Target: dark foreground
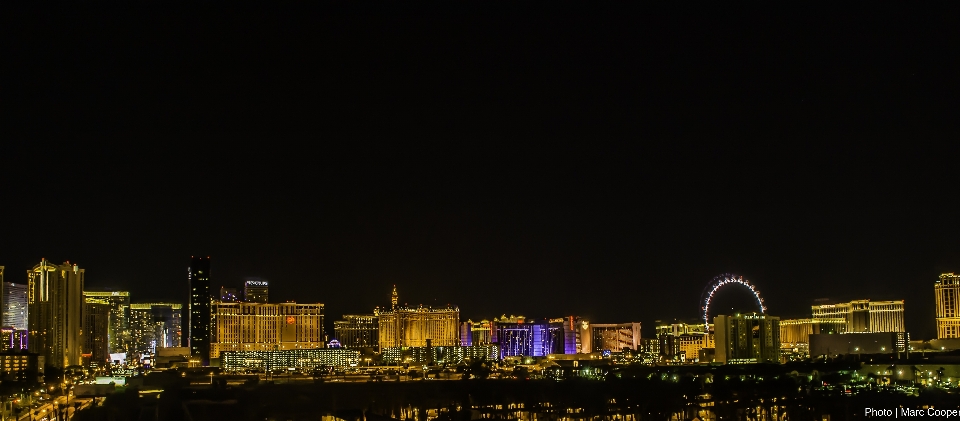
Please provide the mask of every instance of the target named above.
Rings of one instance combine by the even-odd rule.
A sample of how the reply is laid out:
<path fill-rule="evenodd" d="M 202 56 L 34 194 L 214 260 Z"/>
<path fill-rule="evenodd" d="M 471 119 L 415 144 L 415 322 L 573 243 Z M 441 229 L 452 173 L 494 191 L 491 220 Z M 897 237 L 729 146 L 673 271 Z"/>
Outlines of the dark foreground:
<path fill-rule="evenodd" d="M 385 418 L 422 421 L 431 420 L 510 419 L 521 420 L 668 420 L 707 419 L 808 420 L 865 418 L 866 409 L 925 408 L 958 408 L 960 400 L 950 389 L 923 387 L 906 390 L 895 385 L 880 385 L 872 378 L 857 384 L 841 378 L 826 379 L 781 369 L 749 369 L 692 370 L 645 367 L 611 372 L 603 380 L 571 379 L 426 380 L 406 382 L 333 383 L 320 381 L 297 384 L 278 384 L 255 382 L 233 386 L 219 380 L 207 385 L 190 384 L 186 381 L 165 384 L 161 393 L 142 393 L 134 388 L 106 397 L 101 406 L 79 411 L 76 421 L 101 420 L 232 420 L 381 420 Z M 829 383 L 839 379 L 846 384 L 838 389 Z"/>

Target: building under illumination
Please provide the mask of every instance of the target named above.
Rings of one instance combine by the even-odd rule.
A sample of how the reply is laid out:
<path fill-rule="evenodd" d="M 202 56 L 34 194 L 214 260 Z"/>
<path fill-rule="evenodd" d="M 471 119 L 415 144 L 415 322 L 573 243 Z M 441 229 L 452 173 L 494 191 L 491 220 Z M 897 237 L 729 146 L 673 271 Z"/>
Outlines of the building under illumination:
<path fill-rule="evenodd" d="M 812 306 L 812 319 L 819 324 L 822 334 L 825 329 L 834 333 L 875 332 L 904 332 L 904 300 L 888 301 L 855 300 L 847 303 L 816 305 Z"/>
<path fill-rule="evenodd" d="M 240 301 L 237 288 L 231 288 L 221 287 L 220 290 L 219 298 L 221 302 L 238 302 Z"/>
<path fill-rule="evenodd" d="M 0 281 L 3 287 L 2 298 L 2 306 L 3 310 L 2 325 L 12 327 L 17 330 L 27 330 L 28 326 L 28 285 L 9 282 L 2 282 L 2 277 L 3 267 L 0 267 Z"/>
<path fill-rule="evenodd" d="M 128 291 L 109 291 L 105 292 L 91 291 L 84 291 L 84 298 L 86 303 L 90 303 L 95 302 L 107 304 L 110 308 L 108 331 L 109 353 L 117 353 L 128 352 L 131 338 L 131 334 L 129 325 L 130 309 L 130 296 Z"/>
<path fill-rule="evenodd" d="M 24 351 L 28 350 L 28 334 L 26 330 L 21 330 L 10 327 L 2 327 L 0 330 L 0 351 Z"/>
<path fill-rule="evenodd" d="M 220 356 L 220 367 L 227 372 L 251 369 L 265 371 L 297 369 L 303 371 L 333 367 L 345 367 L 358 365 L 360 358 L 359 351 L 340 348 L 328 348 L 324 349 L 257 350 L 245 351 L 223 351 Z"/>
<path fill-rule="evenodd" d="M 157 353 L 157 348 L 176 348 L 181 346 L 182 340 L 182 305 L 178 303 L 132 303 L 130 307 L 130 319 L 131 343 L 129 352 L 136 356 L 142 356 Z"/>
<path fill-rule="evenodd" d="M 669 324 L 659 324 L 656 328 L 656 344 L 650 348 L 656 347 L 658 360 L 675 363 L 699 362 L 699 356 L 701 350 L 715 347 L 714 334 L 712 333 L 713 325 L 706 326 L 701 323 L 673 323 Z"/>
<path fill-rule="evenodd" d="M 191 351 L 192 356 L 200 359 L 200 365 L 209 366 L 211 327 L 211 305 L 212 301 L 210 275 L 210 258 L 199 257 L 193 256 L 188 271 L 188 279 L 190 287 L 190 296 L 188 316 L 189 331 L 187 344 Z"/>
<path fill-rule="evenodd" d="M 496 339 L 499 345 L 501 359 L 505 357 L 520 356 L 544 357 L 552 354 L 566 354 L 565 344 L 564 325 L 561 319 L 551 320 L 547 319 L 529 320 L 522 317 L 495 319 L 493 324 L 496 334 Z"/>
<path fill-rule="evenodd" d="M 4 381 L 25 382 L 32 383 L 38 381 L 41 373 L 43 373 L 43 368 L 39 354 L 13 350 L 0 352 L 0 376 Z"/>
<path fill-rule="evenodd" d="M 381 350 L 394 347 L 420 347 L 427 346 L 427 341 L 431 340 L 433 346 L 459 346 L 459 309 L 455 306 L 436 308 L 420 306 L 414 308 L 397 305 L 397 295 L 394 287 L 392 299 L 392 305 L 390 310 L 375 309 L 375 314 L 379 319 L 379 345 Z"/>
<path fill-rule="evenodd" d="M 324 317 L 324 304 L 277 303 L 271 304 L 242 302 L 240 303 L 214 303 L 213 339 L 209 358 L 219 358 L 224 351 L 265 351 L 325 348 Z"/>
<path fill-rule="evenodd" d="M 807 355 L 810 343 L 810 335 L 823 334 L 840 334 L 846 332 L 847 326 L 847 317 L 830 317 L 821 313 L 821 317 L 806 319 L 784 319 L 779 321 L 780 331 L 781 348 L 794 354 L 799 355 Z M 815 306 L 816 309 L 821 306 Z M 835 315 L 840 313 L 834 312 Z"/>
<path fill-rule="evenodd" d="M 83 348 L 82 355 L 85 365 L 106 367 L 110 364 L 110 334 L 111 304 L 105 300 L 94 297 L 85 297 L 83 309 L 83 331 L 82 336 Z"/>
<path fill-rule="evenodd" d="M 244 286 L 244 301 L 252 303 L 269 303 L 269 282 L 265 279 L 250 277 L 245 279 Z"/>
<path fill-rule="evenodd" d="M 396 347 L 384 349 L 381 355 L 382 364 L 391 364 L 442 365 L 446 364 L 450 365 L 459 364 L 467 360 L 478 361 L 497 361 L 499 357 L 499 348 L 495 345 L 480 345 L 478 346 L 416 347 Z"/>
<path fill-rule="evenodd" d="M 58 368 L 81 364 L 81 336 L 83 297 L 82 293 L 85 280 L 85 270 L 67 262 L 61 265 L 54 264 L 43 258 L 40 263 L 27 271 L 28 283 L 28 316 L 29 337 L 28 344 L 31 351 L 43 357 L 46 365 Z"/>
<path fill-rule="evenodd" d="M 334 324 L 335 338 L 340 342 L 341 346 L 348 348 L 374 348 L 379 349 L 379 321 L 377 316 L 372 314 L 367 314 L 363 315 L 343 315 L 343 320 L 335 321 Z"/>
<path fill-rule="evenodd" d="M 960 338 L 960 276 L 953 273 L 946 273 L 941 275 L 935 286 L 937 337 L 939 339 L 947 339 Z"/>
<path fill-rule="evenodd" d="M 482 320 L 478 322 L 469 320 L 460 324 L 460 341 L 462 346 L 481 346 L 493 344 L 493 332 L 492 323 L 488 320 Z"/>
<path fill-rule="evenodd" d="M 641 325 L 639 322 L 615 324 L 603 324 L 584 322 L 581 325 L 581 344 L 580 353 L 588 353 L 608 351 L 619 352 L 626 348 L 633 350 L 638 350 L 641 339 L 640 335 Z"/>
<path fill-rule="evenodd" d="M 779 363 L 780 359 L 780 337 L 779 318 L 757 313 L 748 313 L 750 314 L 724 315 L 715 316 L 715 361 L 727 364 L 762 363 L 766 362 Z"/>

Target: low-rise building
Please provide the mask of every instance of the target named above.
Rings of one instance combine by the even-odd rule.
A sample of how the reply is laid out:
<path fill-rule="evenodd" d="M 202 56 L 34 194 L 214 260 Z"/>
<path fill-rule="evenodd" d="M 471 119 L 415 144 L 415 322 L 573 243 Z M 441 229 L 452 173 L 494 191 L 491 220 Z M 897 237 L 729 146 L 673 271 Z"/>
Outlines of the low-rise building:
<path fill-rule="evenodd" d="M 38 354 L 28 352 L 26 351 L 0 351 L 0 381 L 7 382 L 29 382 L 36 381 L 42 372 L 42 368 L 41 359 Z"/>
<path fill-rule="evenodd" d="M 909 335 L 904 332 L 878 332 L 874 333 L 817 334 L 810 335 L 810 357 L 841 355 L 870 354 L 890 354 L 907 351 L 909 346 Z"/>
<path fill-rule="evenodd" d="M 327 348 L 325 349 L 299 349 L 268 351 L 223 351 L 220 355 L 220 367 L 225 371 L 237 371 L 251 369 L 267 371 L 281 369 L 286 370 L 291 368 L 301 370 L 310 370 L 328 367 L 346 367 L 356 365 L 360 362 L 360 351 L 341 348 Z"/>
<path fill-rule="evenodd" d="M 480 345 L 478 346 L 451 346 L 429 347 L 396 347 L 384 349 L 381 355 L 381 359 L 384 364 L 401 364 L 405 363 L 423 365 L 445 365 L 458 364 L 467 360 L 476 360 L 497 361 L 499 357 L 499 348 L 495 345 Z"/>

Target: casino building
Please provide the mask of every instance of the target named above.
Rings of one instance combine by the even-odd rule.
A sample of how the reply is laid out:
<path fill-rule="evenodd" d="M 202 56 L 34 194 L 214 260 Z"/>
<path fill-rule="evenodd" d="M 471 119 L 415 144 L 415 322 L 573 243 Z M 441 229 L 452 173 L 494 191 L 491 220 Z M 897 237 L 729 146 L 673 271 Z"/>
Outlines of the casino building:
<path fill-rule="evenodd" d="M 456 346 L 460 346 L 459 327 L 459 309 L 455 306 L 450 306 L 439 308 L 419 306 L 415 308 L 398 305 L 398 298 L 396 288 L 394 286 L 390 310 L 375 309 L 374 314 L 379 320 L 379 333 L 378 344 L 381 350 L 397 347 Z"/>
<path fill-rule="evenodd" d="M 212 336 L 210 358 L 219 359 L 223 351 L 276 351 L 324 348 L 325 337 L 324 326 L 324 304 L 276 303 L 251 303 L 247 302 L 231 303 L 218 302 L 213 304 Z"/>
<path fill-rule="evenodd" d="M 904 300 L 886 301 L 873 301 L 866 299 L 834 304 L 815 305 L 811 308 L 813 321 L 819 325 L 821 333 L 851 333 L 904 332 Z"/>
<path fill-rule="evenodd" d="M 936 303 L 936 313 L 937 339 L 947 339 L 960 338 L 960 275 L 955 275 L 953 272 L 941 274 L 935 285 Z"/>

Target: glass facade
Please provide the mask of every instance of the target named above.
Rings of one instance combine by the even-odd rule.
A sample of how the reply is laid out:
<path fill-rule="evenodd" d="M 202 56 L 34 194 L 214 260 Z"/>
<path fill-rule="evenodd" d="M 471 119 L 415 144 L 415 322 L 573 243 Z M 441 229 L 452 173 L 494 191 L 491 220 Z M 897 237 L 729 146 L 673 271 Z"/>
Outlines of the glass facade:
<path fill-rule="evenodd" d="M 3 326 L 7 326 L 19 330 L 26 330 L 28 323 L 28 285 L 20 284 L 9 282 L 3 282 L 3 292 L 2 296 L 3 302 L 3 311 L 2 322 Z M 0 267 L 0 272 L 2 272 L 2 267 Z"/>
<path fill-rule="evenodd" d="M 131 339 L 130 352 L 135 356 L 142 356 L 146 354 L 155 354 L 157 348 L 167 348 L 180 347 L 182 340 L 182 305 L 177 303 L 135 303 L 130 305 L 130 321 Z"/>

